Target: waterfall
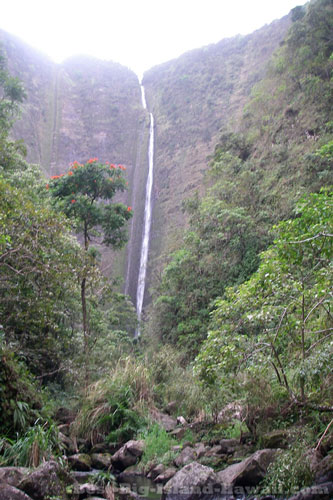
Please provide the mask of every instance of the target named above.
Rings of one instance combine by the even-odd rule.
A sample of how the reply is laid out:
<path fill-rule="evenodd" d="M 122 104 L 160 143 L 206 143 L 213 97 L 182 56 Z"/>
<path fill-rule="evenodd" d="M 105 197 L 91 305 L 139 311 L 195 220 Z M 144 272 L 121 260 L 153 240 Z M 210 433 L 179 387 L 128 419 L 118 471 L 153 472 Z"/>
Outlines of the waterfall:
<path fill-rule="evenodd" d="M 142 311 L 145 289 L 148 258 L 149 244 L 152 215 L 152 194 L 153 178 L 154 156 L 154 118 L 151 112 L 150 115 L 149 147 L 148 152 L 148 174 L 146 186 L 144 221 L 141 251 L 137 290 L 136 305 L 137 316 L 139 321 L 141 320 Z M 144 86 L 141 84 L 141 95 L 143 108 L 147 109 Z M 135 337 L 140 336 L 140 332 L 138 329 L 135 333 Z"/>

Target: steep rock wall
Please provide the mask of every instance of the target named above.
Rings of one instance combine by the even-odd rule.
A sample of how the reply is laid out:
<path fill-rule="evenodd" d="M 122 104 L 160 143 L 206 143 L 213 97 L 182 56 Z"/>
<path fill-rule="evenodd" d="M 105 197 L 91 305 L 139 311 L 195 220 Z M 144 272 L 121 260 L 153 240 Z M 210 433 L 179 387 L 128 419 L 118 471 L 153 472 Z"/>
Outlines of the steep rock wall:
<path fill-rule="evenodd" d="M 174 60 L 153 68 L 145 73 L 143 82 L 146 89 L 148 107 L 154 114 L 156 125 L 154 201 L 154 207 L 149 266 L 150 283 L 154 275 L 158 276 L 163 260 L 163 254 L 177 247 L 179 241 L 182 236 L 186 222 L 182 207 L 182 201 L 190 196 L 197 190 L 201 191 L 203 175 L 208 165 L 208 156 L 214 151 L 214 147 L 218 141 L 220 128 L 227 125 L 236 128 L 244 106 L 248 99 L 253 85 L 261 79 L 270 58 L 285 36 L 291 22 L 287 16 L 247 36 L 238 36 L 188 53 Z"/>

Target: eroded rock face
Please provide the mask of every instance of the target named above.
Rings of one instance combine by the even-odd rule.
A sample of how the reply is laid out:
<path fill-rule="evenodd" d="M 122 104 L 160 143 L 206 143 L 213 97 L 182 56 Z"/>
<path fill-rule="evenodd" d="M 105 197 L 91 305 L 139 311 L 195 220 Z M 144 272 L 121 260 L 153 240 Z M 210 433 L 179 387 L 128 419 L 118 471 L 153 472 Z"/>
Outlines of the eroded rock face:
<path fill-rule="evenodd" d="M 268 467 L 274 460 L 277 450 L 266 449 L 260 450 L 241 462 L 228 467 L 222 471 L 217 473 L 218 482 L 223 485 L 230 486 L 256 486 L 265 477 Z"/>
<path fill-rule="evenodd" d="M 142 455 L 144 450 L 144 441 L 142 440 L 134 441 L 136 440 L 132 440 L 128 442 L 121 448 L 112 456 L 112 463 L 116 469 L 121 470 L 121 471 L 133 465 L 135 465 L 138 460 Z"/>
<path fill-rule="evenodd" d="M 3 467 L 1 468 L 0 469 L 0 484 L 3 483 L 16 487 L 24 478 L 29 473 L 29 469 L 24 467 Z"/>
<path fill-rule="evenodd" d="M 62 469 L 58 463 L 54 461 L 50 461 L 43 464 L 25 478 L 21 482 L 17 487 L 35 500 L 43 500 L 49 497 L 56 497 L 62 500 L 73 500 L 76 496 L 68 496 L 73 492 L 78 491 L 78 485 L 70 475 Z"/>
<path fill-rule="evenodd" d="M 192 462 L 181 469 L 167 482 L 163 489 L 163 498 L 166 500 L 170 500 L 180 498 L 183 500 L 197 500 L 208 494 L 212 494 L 214 486 L 217 484 L 217 477 L 212 468 L 204 466 L 196 462 Z"/>

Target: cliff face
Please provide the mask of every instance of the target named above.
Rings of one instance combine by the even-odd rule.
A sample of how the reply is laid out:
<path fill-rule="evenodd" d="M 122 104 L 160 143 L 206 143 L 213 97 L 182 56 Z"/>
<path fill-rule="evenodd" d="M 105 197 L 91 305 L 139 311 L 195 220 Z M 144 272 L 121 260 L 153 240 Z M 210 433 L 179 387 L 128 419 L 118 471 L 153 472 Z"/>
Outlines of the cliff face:
<path fill-rule="evenodd" d="M 136 208 L 137 201 L 144 197 L 144 185 L 140 179 L 145 173 L 147 166 L 146 152 L 147 132 L 146 114 L 142 108 L 140 87 L 137 76 L 130 70 L 116 63 L 103 61 L 84 56 L 71 58 L 59 66 L 15 37 L 0 31 L 0 42 L 6 53 L 10 71 L 22 80 L 28 97 L 23 106 L 21 118 L 16 122 L 13 131 L 14 138 L 19 139 L 23 138 L 27 147 L 27 161 L 40 164 L 47 175 L 55 175 L 67 170 L 69 164 L 75 160 L 83 162 L 92 157 L 126 165 L 129 187 L 129 191 L 120 196 L 121 201 L 133 207 L 136 214 L 133 229 L 141 224 L 142 216 Z M 126 252 L 114 254 L 104 247 L 102 251 L 102 267 L 107 274 L 123 278 L 126 273 Z M 133 188 L 136 184 L 135 201 Z"/>
<path fill-rule="evenodd" d="M 24 138 L 28 149 L 28 161 L 41 164 L 47 174 L 61 173 L 73 160 L 84 161 L 92 156 L 104 160 L 126 164 L 130 191 L 121 199 L 134 209 L 128 253 L 130 260 L 126 265 L 125 252 L 115 262 L 108 251 L 103 258 L 105 270 L 112 265 L 127 281 L 126 291 L 135 299 L 144 210 L 149 120 L 148 114 L 142 108 L 138 78 L 134 73 L 120 65 L 82 56 L 71 59 L 60 65 L 55 64 L 20 41 L 4 32 L 0 32 L 0 42 L 6 51 L 11 71 L 23 81 L 28 95 L 21 118 L 14 127 L 15 138 Z M 202 177 L 208 163 L 207 156 L 213 152 L 221 127 L 227 124 L 236 127 L 252 87 L 264 74 L 267 62 L 284 37 L 291 21 L 286 17 L 246 37 L 239 36 L 190 52 L 175 60 L 151 69 L 144 76 L 148 109 L 153 112 L 155 121 L 154 205 L 150 252 L 148 285 L 155 273 L 159 271 L 163 254 L 173 248 L 186 223 L 181 209 L 182 201 L 202 186 Z M 146 302 L 150 299 L 146 293 Z"/>
<path fill-rule="evenodd" d="M 173 249 L 182 235 L 185 222 L 181 206 L 183 200 L 202 188 L 202 178 L 209 161 L 207 157 L 211 155 L 218 141 L 220 128 L 227 125 L 236 129 L 244 106 L 248 100 L 253 85 L 263 77 L 268 60 L 283 39 L 290 25 L 288 16 L 245 37 L 238 36 L 204 48 L 190 52 L 175 60 L 154 68 L 147 72 L 144 77 L 148 106 L 154 114 L 156 123 L 155 166 L 155 202 L 151 242 L 150 265 L 151 273 L 159 268 L 163 253 Z"/>

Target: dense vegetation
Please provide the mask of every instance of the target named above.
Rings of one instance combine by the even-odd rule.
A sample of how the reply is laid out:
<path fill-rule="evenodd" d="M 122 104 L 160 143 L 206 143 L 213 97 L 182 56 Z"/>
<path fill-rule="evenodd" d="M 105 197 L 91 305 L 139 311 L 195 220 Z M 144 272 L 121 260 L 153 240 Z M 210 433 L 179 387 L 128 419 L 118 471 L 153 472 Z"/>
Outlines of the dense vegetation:
<path fill-rule="evenodd" d="M 280 457 L 266 485 L 280 482 L 285 467 L 289 475 L 300 486 L 310 480 L 298 464 L 304 459 L 307 447 L 314 447 L 327 426 L 332 414 L 332 353 L 333 161 L 332 82 L 333 60 L 333 8 L 330 0 L 318 0 L 294 10 L 291 30 L 269 65 L 266 76 L 254 88 L 237 127 L 224 127 L 205 178 L 205 193 L 183 202 L 189 225 L 180 247 L 168 258 L 141 341 L 136 343 L 131 339 L 136 323 L 133 305 L 101 274 L 96 242 L 119 248 L 126 242 L 126 223 L 132 215 L 132 208 L 113 201 L 116 193 L 125 189 L 124 167 L 92 158 L 83 164 L 74 161 L 68 173 L 46 180 L 38 166 L 25 163 L 22 143 L 10 140 L 10 129 L 25 92 L 19 82 L 9 75 L 4 58 L 0 58 L 0 131 L 0 452 L 2 463 L 32 465 L 61 451 L 54 421 L 57 409 L 63 405 L 73 411 L 72 433 L 89 447 L 104 441 L 115 446 L 135 436 L 143 437 L 147 444 L 143 461 L 144 466 L 157 458 L 169 464 L 172 441 L 152 420 L 152 415 L 172 402 L 171 413 L 182 415 L 201 424 L 199 438 L 246 437 L 259 447 L 267 431 L 285 429 L 294 447 Z M 240 407 L 240 421 L 227 424 L 218 420 L 219 411 L 231 402 Z"/>

